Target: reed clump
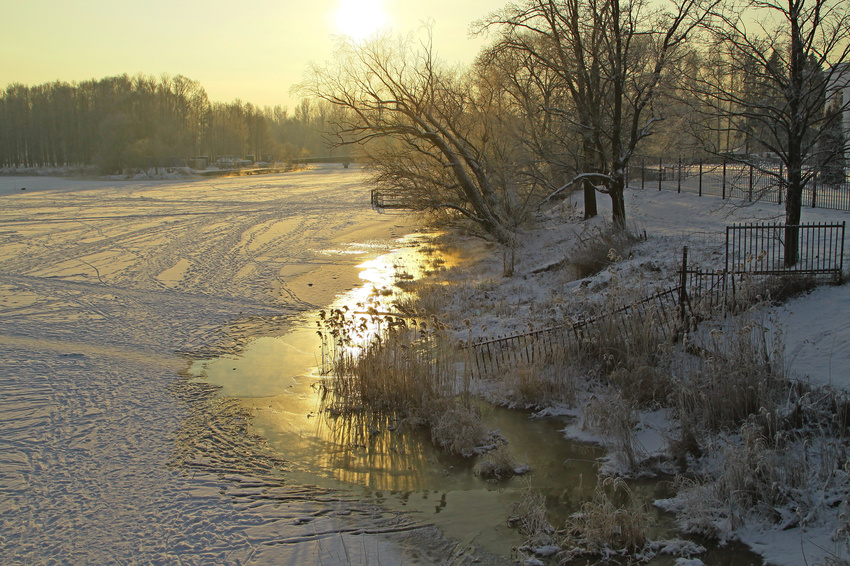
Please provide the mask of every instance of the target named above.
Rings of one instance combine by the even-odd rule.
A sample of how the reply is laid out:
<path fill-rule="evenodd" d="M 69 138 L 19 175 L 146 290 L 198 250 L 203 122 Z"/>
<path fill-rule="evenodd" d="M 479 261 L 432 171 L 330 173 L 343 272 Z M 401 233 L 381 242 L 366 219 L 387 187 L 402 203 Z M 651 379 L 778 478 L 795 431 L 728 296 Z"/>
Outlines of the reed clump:
<path fill-rule="evenodd" d="M 365 311 L 356 314 L 342 308 L 320 313 L 319 333 L 323 340 L 323 351 L 329 359 L 329 376 L 324 385 L 323 410 L 333 416 L 349 416 L 366 411 L 390 416 L 396 420 L 429 427 L 434 443 L 453 453 L 469 456 L 491 449 L 499 443 L 497 437 L 487 430 L 476 411 L 461 401 L 469 398 L 468 382 L 458 378 L 457 351 L 442 325 L 433 317 L 427 318 L 409 314 L 382 312 L 370 305 Z"/>
<path fill-rule="evenodd" d="M 783 361 L 784 343 L 780 332 L 763 320 L 759 320 L 755 312 L 728 320 L 723 327 L 716 327 L 694 338 L 688 348 L 697 355 L 680 360 L 677 372 L 680 376 L 671 387 L 671 401 L 685 426 L 699 428 L 707 432 L 718 432 L 735 429 L 753 415 L 765 412 L 775 414 L 781 404 L 787 400 L 790 383 Z"/>
<path fill-rule="evenodd" d="M 529 469 L 527 465 L 523 464 L 518 464 L 504 444 L 499 447 L 486 453 L 475 466 L 475 474 L 481 477 L 497 481 L 510 478 L 518 474 L 526 473 Z"/>
<path fill-rule="evenodd" d="M 530 548 L 555 545 L 557 532 L 549 520 L 544 495 L 537 491 L 533 490 L 529 487 L 523 490 L 520 500 L 514 503 L 511 508 L 511 515 L 508 520 L 508 524 L 518 529 L 525 538 L 524 547 Z"/>
<path fill-rule="evenodd" d="M 650 542 L 647 533 L 652 523 L 651 517 L 645 507 L 638 505 L 632 492 L 625 481 L 619 478 L 606 477 L 599 480 L 592 499 L 583 504 L 580 511 L 570 516 L 566 522 L 560 546 L 565 549 L 560 555 L 563 563 L 584 555 L 633 555 L 644 548 Z"/>

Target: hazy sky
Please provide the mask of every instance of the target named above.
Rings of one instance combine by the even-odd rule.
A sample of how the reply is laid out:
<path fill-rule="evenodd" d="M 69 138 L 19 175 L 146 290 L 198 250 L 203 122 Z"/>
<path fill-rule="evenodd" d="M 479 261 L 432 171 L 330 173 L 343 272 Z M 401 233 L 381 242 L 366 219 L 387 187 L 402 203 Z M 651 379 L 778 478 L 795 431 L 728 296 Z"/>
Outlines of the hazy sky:
<path fill-rule="evenodd" d="M 0 36 L 0 89 L 14 82 L 32 85 L 58 80 L 72 82 L 120 74 L 183 75 L 201 82 L 212 101 L 231 101 L 236 98 L 261 106 L 281 104 L 294 107 L 289 88 L 302 79 L 309 61 L 322 62 L 331 58 L 334 34 L 346 33 L 353 35 L 369 32 L 379 22 L 398 33 L 418 29 L 424 21 L 433 20 L 435 49 L 443 61 L 470 63 L 482 41 L 468 38 L 469 24 L 506 4 L 507 0 L 257 0 L 246 2 L 203 0 L 12 0 L 2 9 L 2 32 Z"/>

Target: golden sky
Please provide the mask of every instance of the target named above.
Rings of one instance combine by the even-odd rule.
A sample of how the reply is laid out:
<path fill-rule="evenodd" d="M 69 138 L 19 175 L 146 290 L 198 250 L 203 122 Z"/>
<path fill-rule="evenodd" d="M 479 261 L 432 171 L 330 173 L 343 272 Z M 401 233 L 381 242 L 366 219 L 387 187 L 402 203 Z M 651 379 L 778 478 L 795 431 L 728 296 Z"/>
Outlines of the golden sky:
<path fill-rule="evenodd" d="M 212 101 L 231 101 L 237 98 L 261 106 L 281 104 L 294 107 L 289 88 L 302 79 L 309 61 L 321 63 L 332 56 L 333 36 L 344 32 L 353 36 L 371 31 L 377 21 L 397 34 L 413 31 L 429 20 L 433 22 L 435 47 L 441 59 L 450 62 L 470 63 L 483 40 L 468 38 L 469 24 L 504 5 L 506 0 L 255 0 L 248 2 L 204 0 L 11 0 L 2 9 L 2 32 L 0 36 L 0 89 L 14 82 L 34 85 L 57 80 L 74 82 L 120 74 L 183 75 L 201 82 Z"/>

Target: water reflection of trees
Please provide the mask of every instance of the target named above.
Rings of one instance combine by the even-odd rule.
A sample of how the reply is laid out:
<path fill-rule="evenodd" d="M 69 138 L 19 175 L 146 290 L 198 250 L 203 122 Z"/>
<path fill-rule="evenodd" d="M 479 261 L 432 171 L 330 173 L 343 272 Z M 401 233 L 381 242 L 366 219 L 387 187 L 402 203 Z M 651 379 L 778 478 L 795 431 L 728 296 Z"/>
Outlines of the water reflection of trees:
<path fill-rule="evenodd" d="M 339 480 L 364 485 L 374 489 L 393 491 L 407 491 L 423 489 L 429 484 L 425 476 L 430 468 L 438 468 L 445 456 L 437 454 L 426 428 L 417 426 L 413 421 L 401 419 L 394 415 L 369 411 L 362 411 L 343 415 L 324 412 L 319 424 L 318 435 L 337 448 L 319 453 L 320 467 L 330 470 Z"/>

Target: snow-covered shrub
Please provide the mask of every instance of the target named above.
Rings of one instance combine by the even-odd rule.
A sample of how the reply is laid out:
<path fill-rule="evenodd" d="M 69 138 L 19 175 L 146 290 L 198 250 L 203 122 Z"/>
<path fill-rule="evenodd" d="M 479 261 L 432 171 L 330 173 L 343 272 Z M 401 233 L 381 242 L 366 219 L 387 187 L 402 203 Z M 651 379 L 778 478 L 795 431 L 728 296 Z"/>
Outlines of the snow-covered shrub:
<path fill-rule="evenodd" d="M 446 399 L 423 407 L 422 416 L 430 424 L 431 436 L 435 445 L 442 447 L 451 452 L 467 457 L 493 449 L 499 441 L 492 431 L 487 429 L 476 412 L 472 409 L 461 404 L 454 400 Z"/>
<path fill-rule="evenodd" d="M 583 504 L 580 511 L 570 516 L 567 520 L 561 545 L 566 551 L 561 555 L 566 561 L 585 554 L 601 555 L 618 554 L 633 554 L 643 549 L 649 542 L 647 531 L 652 523 L 651 517 L 646 509 L 635 502 L 632 492 L 624 480 L 610 477 L 600 479 L 591 500 Z"/>
<path fill-rule="evenodd" d="M 836 506 L 847 500 L 850 490 L 850 466 L 844 441 L 826 436 L 812 428 L 792 429 L 787 417 L 763 414 L 751 416 L 733 435 L 716 435 L 699 463 L 702 475 L 696 478 L 678 478 L 675 498 L 659 503 L 664 508 L 677 512 L 680 526 L 683 530 L 725 540 L 737 529 L 752 521 L 785 529 L 797 526 L 817 525 L 835 515 Z M 846 531 L 847 521 L 845 516 L 843 533 L 840 525 L 835 532 L 837 547 L 848 543 Z"/>
<path fill-rule="evenodd" d="M 640 239 L 635 234 L 612 223 L 607 223 L 589 228 L 585 233 L 581 235 L 579 241 L 571 251 L 567 260 L 567 264 L 573 271 L 576 278 L 581 279 L 594 275 L 614 263 L 627 256 L 630 247 Z"/>

